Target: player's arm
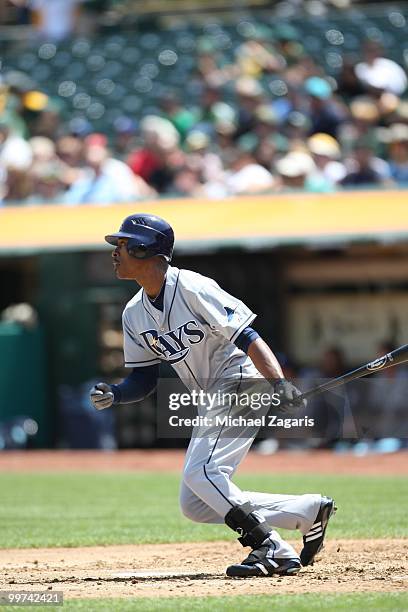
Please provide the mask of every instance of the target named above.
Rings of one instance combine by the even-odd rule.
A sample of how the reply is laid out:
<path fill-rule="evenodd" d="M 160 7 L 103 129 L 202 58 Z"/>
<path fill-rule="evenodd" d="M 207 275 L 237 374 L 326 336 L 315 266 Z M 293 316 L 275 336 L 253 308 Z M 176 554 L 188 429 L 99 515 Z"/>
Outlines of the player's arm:
<path fill-rule="evenodd" d="M 257 332 L 250 327 L 246 327 L 236 339 L 235 344 L 249 356 L 257 370 L 273 385 L 274 393 L 278 393 L 283 408 L 287 410 L 291 408 L 299 408 L 301 405 L 306 406 L 306 401 L 296 402 L 296 398 L 300 395 L 300 391 L 291 382 L 286 380 L 281 367 L 276 357 L 270 348 L 262 339 Z"/>
<path fill-rule="evenodd" d="M 262 338 L 258 336 L 255 340 L 250 343 L 247 353 L 258 371 L 268 380 L 273 380 L 284 379 L 284 375 L 281 366 L 272 351 Z"/>
<path fill-rule="evenodd" d="M 90 398 L 95 408 L 100 409 L 108 408 L 113 405 L 123 404 L 141 401 L 153 393 L 157 386 L 157 381 L 159 373 L 159 366 L 157 364 L 149 366 L 134 368 L 131 374 L 127 377 L 119 384 L 110 385 L 104 382 L 98 383 L 90 390 Z"/>

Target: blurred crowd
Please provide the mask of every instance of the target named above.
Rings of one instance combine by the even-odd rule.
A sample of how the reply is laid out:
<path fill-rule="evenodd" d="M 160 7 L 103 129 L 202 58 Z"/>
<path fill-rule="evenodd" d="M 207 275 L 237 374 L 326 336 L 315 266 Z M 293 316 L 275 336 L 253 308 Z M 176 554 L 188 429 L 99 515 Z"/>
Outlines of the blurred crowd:
<path fill-rule="evenodd" d="M 301 437 L 294 438 L 291 433 L 279 440 L 268 438 L 258 443 L 257 450 L 265 454 L 270 454 L 281 448 L 331 448 L 337 452 L 352 452 L 359 456 L 371 453 L 386 453 L 408 448 L 407 407 L 406 399 L 408 391 L 407 368 L 405 364 L 380 371 L 365 378 L 361 378 L 309 399 L 305 414 L 315 420 L 316 426 L 312 433 L 305 428 Z M 302 391 L 306 391 L 344 374 L 352 369 L 345 359 L 344 353 L 339 346 L 334 345 L 324 349 L 315 368 L 298 368 L 296 364 L 283 355 L 279 355 L 286 378 L 295 381 Z M 377 357 L 381 357 L 395 349 L 396 343 L 385 341 L 378 346 Z"/>
<path fill-rule="evenodd" d="M 195 64 L 190 76 L 200 91 L 199 103 L 191 101 L 170 88 L 157 99 L 157 113 L 138 116 L 123 114 L 104 130 L 96 130 L 87 116 L 68 117 L 61 101 L 36 86 L 27 74 L 20 71 L 0 72 L 0 201 L 2 205 L 15 204 L 63 203 L 69 205 L 88 203 L 105 204 L 157 197 L 187 197 L 218 198 L 240 194 L 273 193 L 290 190 L 310 192 L 331 192 L 342 189 L 403 187 L 408 185 L 408 118 L 407 75 L 404 67 L 388 57 L 387 52 L 377 40 L 365 40 L 356 54 L 341 56 L 335 76 L 326 74 L 322 65 L 306 53 L 296 29 L 287 23 L 272 31 L 266 26 L 253 26 L 245 40 L 234 49 L 234 59 L 229 64 L 204 38 L 198 45 Z"/>

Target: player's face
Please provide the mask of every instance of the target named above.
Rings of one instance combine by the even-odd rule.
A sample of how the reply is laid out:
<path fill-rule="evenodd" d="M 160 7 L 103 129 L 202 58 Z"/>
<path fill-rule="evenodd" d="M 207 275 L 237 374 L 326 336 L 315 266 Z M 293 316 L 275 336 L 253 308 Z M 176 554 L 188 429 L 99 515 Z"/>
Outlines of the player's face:
<path fill-rule="evenodd" d="M 127 248 L 127 238 L 120 238 L 118 241 L 118 245 L 114 250 L 112 254 L 113 264 L 117 278 L 131 280 L 137 280 L 145 266 L 145 260 L 139 260 L 129 255 Z"/>

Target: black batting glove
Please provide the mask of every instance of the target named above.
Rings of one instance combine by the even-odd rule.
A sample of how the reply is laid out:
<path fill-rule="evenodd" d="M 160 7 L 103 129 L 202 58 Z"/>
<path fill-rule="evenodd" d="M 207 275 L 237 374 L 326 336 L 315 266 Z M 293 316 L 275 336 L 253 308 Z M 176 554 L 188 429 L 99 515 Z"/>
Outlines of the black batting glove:
<path fill-rule="evenodd" d="M 301 408 L 305 408 L 308 402 L 304 399 L 297 399 L 302 394 L 293 383 L 283 378 L 284 379 L 279 379 L 273 382 L 273 392 L 279 396 L 280 402 L 278 409 L 283 413 L 290 413 L 297 412 Z"/>

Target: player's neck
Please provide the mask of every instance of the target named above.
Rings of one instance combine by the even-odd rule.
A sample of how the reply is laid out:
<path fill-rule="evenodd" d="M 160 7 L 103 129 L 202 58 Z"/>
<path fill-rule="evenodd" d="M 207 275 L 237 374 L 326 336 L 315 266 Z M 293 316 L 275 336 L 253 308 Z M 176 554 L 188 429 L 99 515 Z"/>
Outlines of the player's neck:
<path fill-rule="evenodd" d="M 153 285 L 149 286 L 143 285 L 143 288 L 148 297 L 152 300 L 156 299 L 156 298 L 159 294 L 162 288 L 165 281 L 165 275 L 163 275 L 159 283 Z"/>
<path fill-rule="evenodd" d="M 138 282 L 143 288 L 148 297 L 153 300 L 158 296 L 164 284 L 168 266 L 167 267 L 167 263 L 165 266 L 156 266 L 146 274 L 145 278 L 138 279 L 137 283 Z"/>

